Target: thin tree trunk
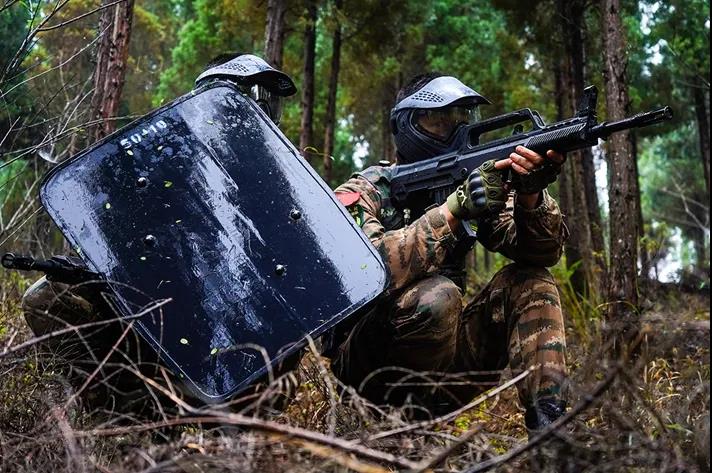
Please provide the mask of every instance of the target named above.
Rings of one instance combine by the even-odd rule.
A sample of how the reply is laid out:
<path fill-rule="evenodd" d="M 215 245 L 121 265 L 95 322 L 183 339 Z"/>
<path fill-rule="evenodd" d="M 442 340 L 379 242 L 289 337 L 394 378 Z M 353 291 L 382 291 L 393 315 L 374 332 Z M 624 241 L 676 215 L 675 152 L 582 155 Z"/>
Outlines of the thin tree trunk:
<path fill-rule="evenodd" d="M 383 127 L 386 131 L 384 136 L 383 151 L 384 159 L 387 159 L 392 162 L 396 162 L 396 152 L 390 121 L 390 113 L 395 103 L 395 98 L 398 92 L 403 86 L 403 73 L 401 69 L 395 76 L 393 86 L 392 94 L 389 94 L 389 98 L 384 103 L 384 120 Z M 402 53 L 401 48 L 400 46 L 395 57 L 399 57 Z"/>
<path fill-rule="evenodd" d="M 267 5 L 267 17 L 265 33 L 265 59 L 269 64 L 278 69 L 282 68 L 283 48 L 285 29 L 285 17 L 287 6 L 286 0 L 268 0 Z"/>
<path fill-rule="evenodd" d="M 710 144 L 709 125 L 706 104 L 705 91 L 699 87 L 695 87 L 693 91 L 696 119 L 698 127 L 699 142 L 702 162 L 707 194 L 707 200 L 709 200 L 710 188 Z"/>
<path fill-rule="evenodd" d="M 692 232 L 692 239 L 695 252 L 695 276 L 699 278 L 702 281 L 709 278 L 710 263 L 708 253 L 706 250 L 705 234 L 701 229 L 695 228 Z"/>
<path fill-rule="evenodd" d="M 315 57 L 316 47 L 316 27 L 318 10 L 316 0 L 308 0 L 307 5 L 307 23 L 304 33 L 304 56 L 303 81 L 301 103 L 302 113 L 300 131 L 300 149 L 303 156 L 309 161 L 311 160 L 311 155 L 307 150 L 308 147 L 313 147 L 313 124 L 314 102 Z"/>
<path fill-rule="evenodd" d="M 614 329 L 618 326 L 626 333 L 637 326 L 635 314 L 638 306 L 637 275 L 637 259 L 638 223 L 636 202 L 638 202 L 636 165 L 632 158 L 631 145 L 629 133 L 624 131 L 613 135 L 608 142 L 609 203 L 610 213 L 610 272 L 608 282 L 608 318 Z M 626 72 L 627 64 L 625 36 L 620 13 L 620 0 L 601 0 L 601 27 L 603 34 L 603 56 L 607 111 L 609 120 L 619 120 L 626 116 L 629 100 Z M 619 338 L 622 334 L 614 331 L 614 337 Z"/>
<path fill-rule="evenodd" d="M 324 178 L 329 184 L 332 178 L 332 157 L 334 145 L 334 139 L 336 120 L 336 104 L 338 84 L 338 78 L 340 66 L 341 38 L 340 12 L 343 3 L 342 0 L 335 0 L 335 28 L 332 41 L 332 53 L 327 106 L 325 121 L 324 154 L 323 164 L 324 172 Z"/>
<path fill-rule="evenodd" d="M 490 252 L 486 249 L 484 249 L 483 253 L 484 257 L 483 264 L 485 272 L 489 272 L 491 265 L 491 256 Z"/>
<path fill-rule="evenodd" d="M 575 263 L 581 260 L 580 245 L 578 241 L 581 234 L 578 230 L 577 222 L 572 218 L 576 211 L 573 207 L 574 198 L 573 193 L 573 173 L 571 163 L 566 163 L 559 178 L 559 201 L 565 224 L 571 229 L 575 230 L 566 242 L 564 247 L 567 267 L 571 267 Z M 569 76 L 568 65 L 564 60 L 555 65 L 555 83 L 557 114 L 557 120 L 562 120 L 567 115 L 566 110 L 567 92 L 566 85 Z M 583 269 L 579 269 L 571 274 L 571 285 L 576 293 L 582 294 L 585 289 L 585 281 Z"/>
<path fill-rule="evenodd" d="M 641 285 L 647 284 L 650 279 L 650 257 L 647 246 L 645 243 L 645 230 L 640 191 L 640 184 L 636 178 L 636 192 L 637 196 L 636 203 L 638 223 L 639 253 L 639 258 L 641 269 L 640 273 L 641 277 Z M 635 171 L 636 177 L 638 176 L 638 165 L 637 161 L 638 153 L 638 142 L 636 133 L 632 130 L 630 134 L 631 142 L 632 159 L 636 166 Z"/>
<path fill-rule="evenodd" d="M 134 0 L 127 0 L 104 9 L 100 18 L 99 32 L 103 34 L 97 50 L 97 57 L 94 78 L 94 91 L 91 104 L 94 119 L 100 121 L 93 129 L 90 140 L 97 141 L 110 134 L 116 129 L 116 121 L 112 119 L 118 115 L 122 90 L 124 83 L 132 23 Z M 102 6 L 113 2 L 110 0 L 102 0 Z"/>
<path fill-rule="evenodd" d="M 606 267 L 605 262 L 601 218 L 595 180 L 595 168 L 593 162 L 593 155 L 590 148 L 569 153 L 569 181 L 571 187 L 573 211 L 575 225 L 571 231 L 580 234 L 573 240 L 579 246 L 578 250 L 581 260 L 581 265 L 575 279 L 577 283 L 574 287 L 579 291 L 584 292 L 595 299 L 605 289 L 599 286 L 604 279 Z M 585 53 L 583 36 L 585 4 L 582 0 L 565 1 L 560 0 L 559 5 L 566 21 L 566 28 L 563 29 L 564 41 L 569 68 L 568 80 L 569 104 L 569 117 L 575 113 L 585 85 Z M 585 282 L 581 283 L 582 278 Z"/>
<path fill-rule="evenodd" d="M 395 152 L 393 148 L 392 134 L 390 124 L 390 112 L 392 108 L 390 102 L 384 102 L 382 109 L 382 122 L 381 131 L 382 151 L 381 155 L 383 160 L 393 161 L 394 159 Z"/>

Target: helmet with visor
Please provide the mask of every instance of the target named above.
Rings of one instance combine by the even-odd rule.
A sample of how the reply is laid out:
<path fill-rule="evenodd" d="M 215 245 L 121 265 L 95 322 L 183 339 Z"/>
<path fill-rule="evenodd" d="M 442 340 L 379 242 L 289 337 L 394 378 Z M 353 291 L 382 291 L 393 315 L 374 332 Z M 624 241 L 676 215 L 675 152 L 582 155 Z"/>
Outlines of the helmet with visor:
<path fill-rule="evenodd" d="M 295 94 L 297 89 L 292 80 L 288 75 L 274 68 L 261 58 L 250 54 L 234 54 L 221 56 L 212 61 L 210 66 L 202 73 L 198 77 L 195 82 L 196 86 L 200 86 L 212 80 L 227 80 L 237 85 L 246 95 L 250 96 L 275 124 L 279 124 L 281 118 L 283 97 Z"/>
<path fill-rule="evenodd" d="M 391 113 L 391 126 L 400 164 L 420 161 L 455 150 L 460 144 L 456 138 L 457 132 L 465 125 L 473 123 L 479 119 L 478 105 L 491 103 L 487 99 L 452 76 L 436 76 L 397 103 Z"/>

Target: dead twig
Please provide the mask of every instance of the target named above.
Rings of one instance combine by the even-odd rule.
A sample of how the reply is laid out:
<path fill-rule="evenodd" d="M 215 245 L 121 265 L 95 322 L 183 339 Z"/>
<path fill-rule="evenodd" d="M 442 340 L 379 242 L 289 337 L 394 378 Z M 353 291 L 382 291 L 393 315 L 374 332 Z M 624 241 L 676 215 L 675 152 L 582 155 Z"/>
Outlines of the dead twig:
<path fill-rule="evenodd" d="M 78 325 L 73 325 L 33 338 L 13 347 L 7 347 L 4 351 L 0 353 L 0 358 L 4 357 L 50 339 L 69 333 L 76 332 L 83 329 L 101 326 L 123 321 L 136 319 L 172 301 L 172 299 L 165 299 L 154 304 L 139 313 L 130 316 L 120 317 L 104 320 L 96 321 Z"/>
<path fill-rule="evenodd" d="M 383 452 L 361 446 L 337 437 L 332 437 L 312 431 L 270 421 L 231 413 L 214 413 L 207 411 L 208 415 L 171 419 L 164 421 L 131 426 L 102 429 L 96 429 L 74 432 L 77 436 L 82 437 L 123 435 L 180 425 L 205 423 L 214 424 L 229 424 L 282 435 L 287 437 L 309 441 L 365 457 L 373 460 L 385 462 L 406 469 L 415 469 L 419 467 L 417 463 Z M 199 411 L 178 398 L 179 403 L 187 410 Z M 150 381 L 145 376 L 143 381 Z M 136 372 L 137 377 L 141 374 Z M 166 390 L 164 394 L 169 395 Z M 155 386 L 160 390 L 160 386 Z"/>
<path fill-rule="evenodd" d="M 462 407 L 450 413 L 431 420 L 423 421 L 387 431 L 381 432 L 368 438 L 369 442 L 391 436 L 429 427 L 438 424 L 446 422 L 456 418 L 463 413 L 493 397 L 527 377 L 532 372 L 528 368 L 517 376 L 498 387 L 488 392 Z"/>
<path fill-rule="evenodd" d="M 367 463 L 356 459 L 351 456 L 347 455 L 340 451 L 330 447 L 301 439 L 295 439 L 282 435 L 272 434 L 268 437 L 272 439 L 296 445 L 319 457 L 335 462 L 359 473 L 388 473 L 392 471 L 371 463 Z"/>
<path fill-rule="evenodd" d="M 504 454 L 486 461 L 478 464 L 464 471 L 463 473 L 475 473 L 487 471 L 497 466 L 513 460 L 522 454 L 532 449 L 548 438 L 551 434 L 567 424 L 601 397 L 601 396 L 615 380 L 618 376 L 623 367 L 623 363 L 618 363 L 600 383 L 595 388 L 591 393 L 583 397 L 583 400 L 563 416 L 558 419 L 553 423 L 544 428 L 527 443 L 521 446 L 511 450 Z"/>
<path fill-rule="evenodd" d="M 113 6 L 119 3 L 125 2 L 128 0 L 116 0 L 116 1 L 103 5 L 92 10 L 60 23 L 55 25 L 43 27 L 38 28 L 37 32 L 43 32 L 52 30 L 60 28 L 86 17 L 105 9 Z"/>
<path fill-rule="evenodd" d="M 446 447 L 445 447 L 429 460 L 423 462 L 423 464 L 420 469 L 417 470 L 413 473 L 425 473 L 431 471 L 442 463 L 458 448 L 465 444 L 473 437 L 482 430 L 483 426 L 481 423 L 471 429 L 461 434 L 459 438 Z"/>

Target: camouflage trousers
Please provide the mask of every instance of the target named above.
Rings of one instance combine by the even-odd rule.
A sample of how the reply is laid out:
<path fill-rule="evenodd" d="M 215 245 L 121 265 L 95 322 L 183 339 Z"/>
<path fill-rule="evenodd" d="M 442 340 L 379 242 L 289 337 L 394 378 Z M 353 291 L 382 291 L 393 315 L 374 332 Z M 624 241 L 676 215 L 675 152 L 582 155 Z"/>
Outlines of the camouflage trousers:
<path fill-rule="evenodd" d="M 530 406 L 538 398 L 559 398 L 567 375 L 565 363 L 565 335 L 559 295 L 553 277 L 546 269 L 510 264 L 498 272 L 489 283 L 464 309 L 460 289 L 450 280 L 442 276 L 433 276 L 420 280 L 390 299 L 383 301 L 357 323 L 337 351 L 331 364 L 335 375 L 373 401 L 400 404 L 411 401 L 423 405 L 459 406 L 471 401 L 475 396 L 498 382 L 501 372 L 508 364 L 515 375 L 528 368 L 533 371 L 518 385 L 520 400 L 524 406 Z"/>

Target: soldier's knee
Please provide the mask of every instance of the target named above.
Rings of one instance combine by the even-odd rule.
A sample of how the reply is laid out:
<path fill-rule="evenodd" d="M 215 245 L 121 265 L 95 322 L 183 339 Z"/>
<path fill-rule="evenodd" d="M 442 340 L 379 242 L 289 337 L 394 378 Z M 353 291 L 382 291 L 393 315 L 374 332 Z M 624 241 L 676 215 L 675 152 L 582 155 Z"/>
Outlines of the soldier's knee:
<path fill-rule="evenodd" d="M 430 313 L 432 322 L 435 323 L 439 320 L 449 319 L 448 320 L 457 319 L 462 311 L 462 294 L 460 288 L 448 278 L 441 276 L 430 277 L 431 283 L 427 291 L 423 291 L 422 297 L 420 299 L 419 306 L 426 308 L 425 312 Z"/>
<path fill-rule="evenodd" d="M 21 305 L 26 321 L 36 335 L 47 333 L 70 324 L 76 324 L 88 320 L 93 311 L 91 304 L 84 299 L 71 291 L 67 284 L 48 281 L 46 277 L 42 277 L 29 287 L 23 295 Z"/>
<path fill-rule="evenodd" d="M 43 314 L 47 312 L 55 298 L 54 293 L 51 288 L 50 283 L 44 276 L 30 286 L 23 295 L 21 305 L 26 321 L 32 330 L 37 335 L 50 331 L 52 325 Z"/>
<path fill-rule="evenodd" d="M 57 298 L 45 276 L 36 281 L 27 289 L 23 295 L 21 304 L 23 311 L 45 311 L 52 305 L 52 301 Z"/>
<path fill-rule="evenodd" d="M 407 307 L 406 312 L 394 320 L 400 332 L 411 332 L 415 330 L 425 334 L 429 334 L 431 338 L 452 338 L 455 334 L 458 321 L 462 311 L 462 295 L 459 287 L 448 278 L 441 276 L 433 276 L 422 280 L 415 284 L 405 293 L 399 305 Z"/>

